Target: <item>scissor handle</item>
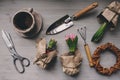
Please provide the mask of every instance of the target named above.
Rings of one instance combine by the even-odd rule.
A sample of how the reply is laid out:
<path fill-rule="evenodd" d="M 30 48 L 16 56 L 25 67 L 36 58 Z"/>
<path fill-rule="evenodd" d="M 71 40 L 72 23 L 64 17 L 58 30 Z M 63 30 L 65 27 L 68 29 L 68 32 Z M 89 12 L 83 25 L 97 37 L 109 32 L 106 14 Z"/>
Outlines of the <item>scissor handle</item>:
<path fill-rule="evenodd" d="M 29 59 L 25 58 L 22 57 L 22 64 L 26 67 L 27 67 L 31 64 L 30 63 Z"/>
<path fill-rule="evenodd" d="M 13 62 L 14 62 L 15 69 L 20 73 L 24 73 L 25 69 L 23 63 L 22 65 L 22 60 L 21 62 L 18 58 L 14 58 Z M 18 65 L 17 63 L 16 65 L 17 61 L 19 61 L 19 67 L 18 69 Z M 20 68 L 21 65 L 21 70 Z"/>
<path fill-rule="evenodd" d="M 24 73 L 25 69 L 26 66 L 27 68 L 30 64 L 30 61 L 26 58 L 14 58 L 13 62 L 14 60 L 14 65 L 16 69 L 19 73 Z M 16 63 L 19 62 L 19 65 Z"/>

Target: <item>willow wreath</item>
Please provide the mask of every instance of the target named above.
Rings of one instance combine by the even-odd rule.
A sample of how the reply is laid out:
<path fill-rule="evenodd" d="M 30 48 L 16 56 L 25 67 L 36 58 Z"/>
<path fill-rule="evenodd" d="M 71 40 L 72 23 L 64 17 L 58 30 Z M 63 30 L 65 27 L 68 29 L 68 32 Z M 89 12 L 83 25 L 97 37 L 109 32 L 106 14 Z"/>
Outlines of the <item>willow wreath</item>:
<path fill-rule="evenodd" d="M 111 75 L 112 73 L 118 71 L 116 70 L 120 70 L 120 49 L 119 49 L 114 45 L 111 43 L 107 43 L 105 44 L 104 44 L 98 47 L 97 48 L 94 53 L 92 57 L 93 62 L 94 66 L 99 73 L 106 75 Z M 104 51 L 105 51 L 108 50 L 115 54 L 116 56 L 116 63 L 112 66 L 109 68 L 104 68 L 102 65 L 101 67 L 100 60 L 100 54 Z"/>

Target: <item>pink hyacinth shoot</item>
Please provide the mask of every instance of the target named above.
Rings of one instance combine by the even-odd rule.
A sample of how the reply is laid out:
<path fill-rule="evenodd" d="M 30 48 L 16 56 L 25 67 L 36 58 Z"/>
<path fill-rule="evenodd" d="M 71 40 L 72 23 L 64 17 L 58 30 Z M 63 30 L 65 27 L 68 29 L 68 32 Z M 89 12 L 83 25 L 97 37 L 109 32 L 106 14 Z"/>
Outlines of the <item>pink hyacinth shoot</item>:
<path fill-rule="evenodd" d="M 69 38 L 73 41 L 75 39 L 76 35 L 74 34 L 69 34 L 65 36 L 65 40 L 68 40 Z"/>

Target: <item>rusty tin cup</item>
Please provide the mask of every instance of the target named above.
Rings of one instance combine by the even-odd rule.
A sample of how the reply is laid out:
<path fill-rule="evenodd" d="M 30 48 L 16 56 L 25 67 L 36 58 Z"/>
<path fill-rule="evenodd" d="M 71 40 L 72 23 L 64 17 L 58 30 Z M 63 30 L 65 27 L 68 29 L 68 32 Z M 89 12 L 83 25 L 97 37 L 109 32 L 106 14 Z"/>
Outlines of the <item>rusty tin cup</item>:
<path fill-rule="evenodd" d="M 34 9 L 32 8 L 27 8 L 29 9 L 24 9 L 17 12 L 15 14 L 13 17 L 13 24 L 16 32 L 20 34 L 22 37 L 26 37 L 30 38 L 35 36 L 40 30 L 42 25 L 42 20 L 40 16 L 32 10 Z M 38 18 L 40 19 L 35 19 Z"/>

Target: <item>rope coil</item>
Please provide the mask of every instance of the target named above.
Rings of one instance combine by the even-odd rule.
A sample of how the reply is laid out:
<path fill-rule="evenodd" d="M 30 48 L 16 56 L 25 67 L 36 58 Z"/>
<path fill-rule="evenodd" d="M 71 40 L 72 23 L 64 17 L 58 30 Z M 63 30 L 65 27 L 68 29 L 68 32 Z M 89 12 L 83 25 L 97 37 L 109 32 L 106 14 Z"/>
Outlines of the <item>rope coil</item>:
<path fill-rule="evenodd" d="M 104 44 L 98 47 L 97 48 L 94 53 L 92 57 L 93 62 L 94 66 L 99 73 L 107 75 L 111 75 L 112 73 L 118 71 L 116 70 L 120 70 L 120 49 L 119 49 L 114 45 L 111 43 L 107 43 L 105 44 Z M 116 55 L 116 63 L 114 65 L 109 68 L 104 68 L 102 65 L 101 67 L 100 60 L 100 55 L 103 51 L 107 50 L 108 50 L 112 52 Z"/>

